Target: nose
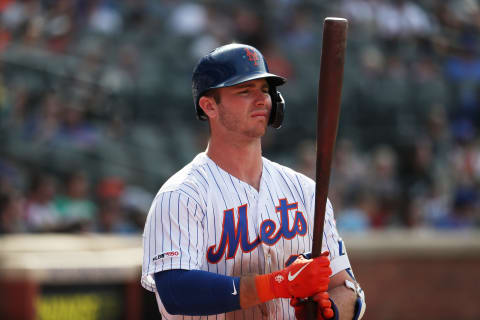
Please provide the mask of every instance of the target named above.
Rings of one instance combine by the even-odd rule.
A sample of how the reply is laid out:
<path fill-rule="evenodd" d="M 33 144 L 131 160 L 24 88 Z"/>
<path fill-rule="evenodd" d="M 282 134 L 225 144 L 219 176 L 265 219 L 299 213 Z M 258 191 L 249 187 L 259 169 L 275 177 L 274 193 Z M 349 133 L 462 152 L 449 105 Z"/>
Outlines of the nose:
<path fill-rule="evenodd" d="M 260 89 L 256 91 L 255 100 L 255 104 L 258 106 L 267 106 L 272 103 L 270 101 L 270 96 L 267 92 L 266 94 L 262 89 Z"/>

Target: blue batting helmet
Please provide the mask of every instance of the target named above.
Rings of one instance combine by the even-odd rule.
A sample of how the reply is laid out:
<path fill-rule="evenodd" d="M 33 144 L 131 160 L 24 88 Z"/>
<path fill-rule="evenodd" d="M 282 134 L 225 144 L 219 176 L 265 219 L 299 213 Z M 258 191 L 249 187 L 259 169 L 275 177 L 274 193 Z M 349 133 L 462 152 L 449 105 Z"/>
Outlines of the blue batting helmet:
<path fill-rule="evenodd" d="M 218 48 L 201 58 L 194 69 L 192 80 L 192 91 L 197 117 L 201 120 L 207 120 L 208 118 L 199 105 L 199 100 L 208 90 L 217 88 L 233 86 L 245 82 L 256 79 L 265 78 L 269 85 L 269 92 L 272 102 L 272 108 L 268 124 L 275 128 L 280 128 L 283 120 L 285 104 L 282 96 L 276 89 L 276 87 L 284 84 L 286 79 L 275 74 L 269 73 L 267 64 L 262 54 L 255 48 L 251 46 L 240 44 L 229 44 Z"/>

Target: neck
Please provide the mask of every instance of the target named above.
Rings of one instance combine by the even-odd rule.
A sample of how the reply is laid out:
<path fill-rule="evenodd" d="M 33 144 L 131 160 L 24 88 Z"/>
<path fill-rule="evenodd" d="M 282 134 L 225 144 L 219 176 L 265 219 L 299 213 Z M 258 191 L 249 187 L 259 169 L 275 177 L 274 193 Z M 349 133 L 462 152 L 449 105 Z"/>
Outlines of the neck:
<path fill-rule="evenodd" d="M 261 138 L 257 138 L 241 141 L 219 137 L 213 134 L 208 144 L 206 152 L 209 158 L 213 160 L 218 166 L 230 174 L 247 183 L 254 187 L 257 190 L 259 190 L 263 164 L 262 161 Z"/>

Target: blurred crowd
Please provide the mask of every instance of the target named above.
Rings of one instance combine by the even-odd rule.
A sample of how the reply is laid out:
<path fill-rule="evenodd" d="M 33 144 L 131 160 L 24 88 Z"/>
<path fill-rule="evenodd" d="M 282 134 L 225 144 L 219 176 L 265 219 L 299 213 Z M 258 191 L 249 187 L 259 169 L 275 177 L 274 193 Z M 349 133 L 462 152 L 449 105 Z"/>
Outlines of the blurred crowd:
<path fill-rule="evenodd" d="M 349 26 L 340 123 L 330 189 L 339 229 L 353 232 L 392 227 L 451 229 L 472 229 L 480 227 L 480 149 L 478 127 L 480 119 L 480 4 L 474 0 L 345 0 L 339 1 L 261 0 L 254 1 L 114 0 L 0 0 L 0 233 L 25 232 L 85 232 L 140 233 L 152 198 L 165 179 L 205 148 L 209 128 L 195 119 L 191 93 L 191 72 L 198 58 L 217 46 L 235 41 L 254 45 L 264 53 L 272 72 L 288 77 L 288 83 L 281 90 L 288 104 L 284 127 L 278 131 L 270 130 L 264 140 L 264 154 L 269 158 L 292 167 L 312 177 L 315 170 L 315 116 L 323 18 L 331 15 L 349 18 Z"/>

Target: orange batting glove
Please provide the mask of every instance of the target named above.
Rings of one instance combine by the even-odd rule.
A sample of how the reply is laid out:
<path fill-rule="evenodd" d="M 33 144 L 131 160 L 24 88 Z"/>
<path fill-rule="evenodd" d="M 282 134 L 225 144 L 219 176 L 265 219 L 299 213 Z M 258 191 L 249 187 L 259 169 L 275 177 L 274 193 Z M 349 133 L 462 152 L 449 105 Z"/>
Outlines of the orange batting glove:
<path fill-rule="evenodd" d="M 316 319 L 319 320 L 334 319 L 335 313 L 332 307 L 332 303 L 327 292 L 319 292 L 312 297 L 317 307 L 316 315 Z M 293 298 L 290 300 L 290 304 L 295 310 L 295 316 L 297 320 L 303 320 L 307 319 L 307 317 L 305 305 L 307 300 L 298 298 Z"/>
<path fill-rule="evenodd" d="M 269 274 L 256 276 L 255 280 L 258 296 L 263 303 L 276 298 L 292 298 L 290 297 L 305 298 L 311 296 L 319 292 L 324 292 L 328 290 L 329 278 L 332 273 L 328 256 L 328 252 L 324 252 L 322 255 L 313 259 L 305 259 L 302 255 L 298 258 L 290 265 L 284 269 Z"/>

